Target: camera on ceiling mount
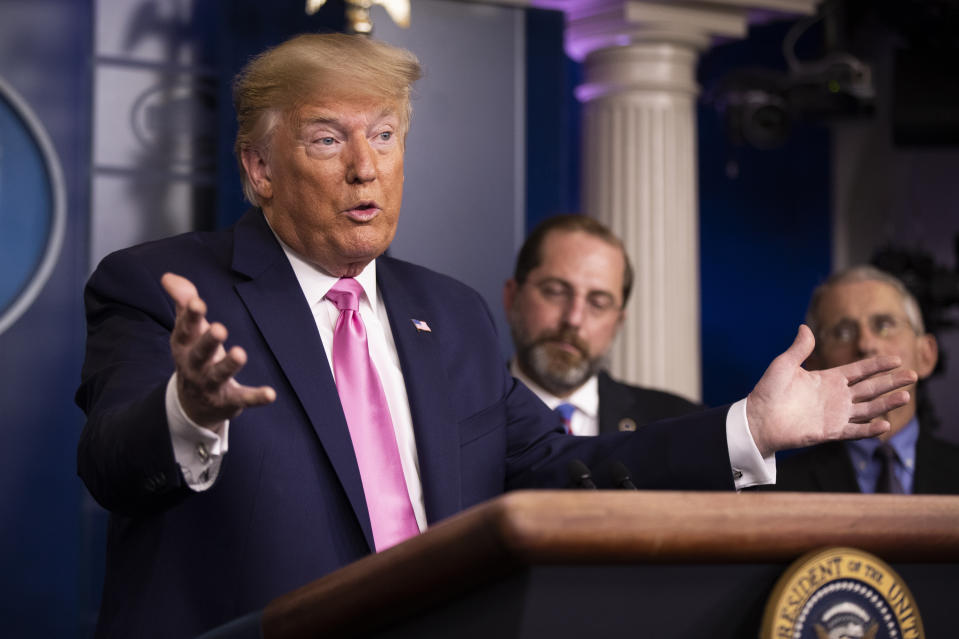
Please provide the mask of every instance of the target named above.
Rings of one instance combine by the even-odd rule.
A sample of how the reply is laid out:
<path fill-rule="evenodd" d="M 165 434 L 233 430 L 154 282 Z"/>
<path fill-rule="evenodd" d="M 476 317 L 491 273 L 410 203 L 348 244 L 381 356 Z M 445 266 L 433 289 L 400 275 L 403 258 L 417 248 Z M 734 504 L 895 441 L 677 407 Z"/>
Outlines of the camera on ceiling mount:
<path fill-rule="evenodd" d="M 875 90 L 871 66 L 848 52 L 835 48 L 816 60 L 800 60 L 795 53 L 796 41 L 814 24 L 824 19 L 824 13 L 796 22 L 784 38 L 782 50 L 789 69 L 785 71 L 759 68 L 737 69 L 725 76 L 714 88 L 707 92 L 706 101 L 714 105 L 723 118 L 730 138 L 734 143 L 761 149 L 772 149 L 780 146 L 788 140 L 793 124 L 799 121 L 817 121 L 828 118 L 870 115 L 874 112 Z"/>

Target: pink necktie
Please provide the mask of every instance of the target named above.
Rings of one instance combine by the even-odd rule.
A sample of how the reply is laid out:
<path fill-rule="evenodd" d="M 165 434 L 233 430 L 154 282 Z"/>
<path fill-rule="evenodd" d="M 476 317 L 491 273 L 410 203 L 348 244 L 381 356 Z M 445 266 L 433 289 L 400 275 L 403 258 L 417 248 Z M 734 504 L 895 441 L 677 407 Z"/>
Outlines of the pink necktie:
<path fill-rule="evenodd" d="M 389 409 L 383 389 L 369 353 L 366 331 L 358 310 L 362 287 L 354 278 L 341 278 L 325 296 L 340 310 L 333 337 L 333 368 L 338 392 L 348 425 L 362 481 L 376 549 L 381 551 L 419 533 L 404 477 Z"/>

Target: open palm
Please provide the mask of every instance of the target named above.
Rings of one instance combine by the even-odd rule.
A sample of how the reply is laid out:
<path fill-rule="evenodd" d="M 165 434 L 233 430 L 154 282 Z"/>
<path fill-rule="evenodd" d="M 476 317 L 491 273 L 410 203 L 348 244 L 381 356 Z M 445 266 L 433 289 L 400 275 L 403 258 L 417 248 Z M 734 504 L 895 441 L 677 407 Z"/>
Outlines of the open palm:
<path fill-rule="evenodd" d="M 873 357 L 834 368 L 818 371 L 806 371 L 801 365 L 812 352 L 815 341 L 810 329 L 802 324 L 793 345 L 772 362 L 747 399 L 747 418 L 754 441 L 764 457 L 779 450 L 801 447 L 832 440 L 871 437 L 887 431 L 890 423 L 878 417 L 908 402 L 909 393 L 901 389 L 915 382 L 917 377 L 914 371 L 900 368 L 900 358 L 892 356 Z"/>

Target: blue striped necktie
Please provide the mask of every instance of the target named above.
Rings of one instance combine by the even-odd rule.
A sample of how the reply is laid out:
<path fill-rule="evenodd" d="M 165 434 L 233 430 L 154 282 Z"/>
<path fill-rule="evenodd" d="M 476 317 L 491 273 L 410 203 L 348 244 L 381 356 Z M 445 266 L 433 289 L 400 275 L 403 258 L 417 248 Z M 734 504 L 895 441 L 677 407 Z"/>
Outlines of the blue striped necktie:
<path fill-rule="evenodd" d="M 576 409 L 572 404 L 566 403 L 562 403 L 555 407 L 554 411 L 558 414 L 565 429 L 568 434 L 573 434 L 571 423 L 572 417 Z"/>
<path fill-rule="evenodd" d="M 895 451 L 889 443 L 882 443 L 876 450 L 874 454 L 880 465 L 880 471 L 876 487 L 876 493 L 900 494 L 904 494 L 904 489 L 897 476 L 895 467 L 898 462 L 898 457 Z"/>

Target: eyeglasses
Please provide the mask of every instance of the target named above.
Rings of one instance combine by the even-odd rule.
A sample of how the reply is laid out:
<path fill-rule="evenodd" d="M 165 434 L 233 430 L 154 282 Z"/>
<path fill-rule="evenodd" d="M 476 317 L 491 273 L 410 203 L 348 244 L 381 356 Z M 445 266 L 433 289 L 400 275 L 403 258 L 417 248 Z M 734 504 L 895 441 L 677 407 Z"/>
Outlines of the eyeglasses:
<path fill-rule="evenodd" d="M 533 285 L 543 300 L 551 305 L 565 309 L 569 309 L 573 304 L 578 294 L 570 283 L 559 279 L 551 278 L 539 282 Z M 593 290 L 585 293 L 585 310 L 591 316 L 600 317 L 619 310 L 618 302 L 610 292 Z"/>
<path fill-rule="evenodd" d="M 866 324 L 870 333 L 874 336 L 881 339 L 890 339 L 900 334 L 904 330 L 913 330 L 908 320 L 904 317 L 887 314 L 875 314 L 866 318 Z M 860 339 L 860 322 L 849 318 L 844 318 L 830 328 L 822 332 L 820 336 L 824 341 L 836 344 L 850 344 L 856 342 Z"/>

